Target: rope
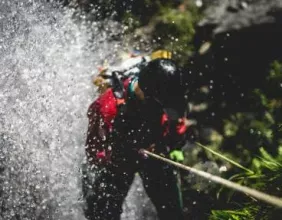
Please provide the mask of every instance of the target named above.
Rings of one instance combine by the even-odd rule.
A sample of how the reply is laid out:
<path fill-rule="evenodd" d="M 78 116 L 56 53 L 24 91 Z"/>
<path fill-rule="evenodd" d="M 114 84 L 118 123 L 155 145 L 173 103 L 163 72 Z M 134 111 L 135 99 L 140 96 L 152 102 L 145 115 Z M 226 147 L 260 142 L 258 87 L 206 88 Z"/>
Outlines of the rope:
<path fill-rule="evenodd" d="M 253 174 L 255 173 L 251 170 L 232 160 L 228 158 L 222 154 L 218 153 L 211 149 L 197 142 L 195 142 L 195 144 L 201 147 L 215 155 L 225 160 L 226 161 L 227 161 L 236 166 L 252 174 Z"/>
<path fill-rule="evenodd" d="M 270 195 L 267 194 L 251 188 L 244 186 L 238 184 L 222 178 L 211 174 L 182 164 L 163 157 L 151 152 L 144 149 L 142 149 L 141 152 L 154 158 L 163 161 L 172 165 L 191 172 L 204 178 L 222 185 L 235 190 L 241 192 L 258 199 L 272 205 L 282 208 L 282 201 L 280 198 Z"/>

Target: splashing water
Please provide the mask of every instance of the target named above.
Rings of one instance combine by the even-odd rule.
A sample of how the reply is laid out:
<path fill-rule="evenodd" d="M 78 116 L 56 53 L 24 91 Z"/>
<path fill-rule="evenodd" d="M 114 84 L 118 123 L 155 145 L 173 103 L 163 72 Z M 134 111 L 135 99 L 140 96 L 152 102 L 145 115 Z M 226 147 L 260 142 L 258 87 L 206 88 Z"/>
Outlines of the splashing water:
<path fill-rule="evenodd" d="M 80 165 L 84 157 L 84 147 L 87 125 L 86 111 L 93 98 L 94 93 L 91 83 L 91 72 L 106 57 L 112 57 L 113 48 L 118 49 L 117 43 L 108 41 L 106 33 L 100 31 L 97 24 L 84 22 L 74 22 L 73 13 L 70 9 L 65 10 L 44 1 L 24 0 L 0 0 L 0 67 L 0 104 L 0 219 L 10 220 L 15 219 L 84 219 L 82 208 Z M 125 204 L 125 210 L 131 209 L 132 203 L 138 206 L 142 203 L 135 203 L 134 191 L 142 190 L 142 186 L 135 184 Z M 132 213 L 122 215 L 122 219 L 129 219 L 137 213 Z M 148 205 L 147 199 L 143 204 Z M 141 208 L 134 206 L 137 211 Z"/>
<path fill-rule="evenodd" d="M 0 100 L 1 104 L 0 111 L 1 171 L 0 175 L 1 187 L 1 192 L 0 206 L 2 210 L 0 216 L 5 219 L 83 219 L 80 203 L 80 180 L 79 167 L 84 155 L 84 142 L 87 125 L 86 111 L 91 99 L 91 86 L 90 73 L 100 60 L 99 54 L 104 54 L 106 44 L 99 44 L 91 42 L 91 35 L 85 26 L 75 24 L 71 18 L 71 12 L 67 13 L 60 9 L 39 1 L 1 1 L 0 25 L 2 29 L 0 37 L 1 45 L 0 74 L 1 91 Z M 97 55 L 92 54 L 94 49 Z"/>

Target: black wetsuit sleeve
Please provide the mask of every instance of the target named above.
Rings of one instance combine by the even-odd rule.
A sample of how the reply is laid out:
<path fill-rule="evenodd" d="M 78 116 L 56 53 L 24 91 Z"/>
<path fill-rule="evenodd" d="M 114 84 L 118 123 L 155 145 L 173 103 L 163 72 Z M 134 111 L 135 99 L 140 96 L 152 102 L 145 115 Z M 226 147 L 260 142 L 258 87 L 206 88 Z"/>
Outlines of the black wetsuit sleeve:
<path fill-rule="evenodd" d="M 95 102 L 89 107 L 88 113 L 87 113 L 89 121 L 87 134 L 86 145 L 86 154 L 89 161 L 95 161 L 97 152 L 101 151 L 107 148 L 108 143 L 109 129 L 108 129 L 106 124 L 105 124 L 99 109 L 99 104 Z"/>

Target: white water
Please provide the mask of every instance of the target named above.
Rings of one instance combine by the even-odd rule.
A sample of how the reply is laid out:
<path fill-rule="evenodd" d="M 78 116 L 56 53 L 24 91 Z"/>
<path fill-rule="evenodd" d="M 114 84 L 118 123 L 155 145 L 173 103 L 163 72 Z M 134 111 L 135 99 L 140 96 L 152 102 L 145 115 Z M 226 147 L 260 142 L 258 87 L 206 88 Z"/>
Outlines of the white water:
<path fill-rule="evenodd" d="M 106 31 L 101 31 L 97 23 L 90 24 L 86 22 L 74 22 L 70 9 L 64 10 L 43 1 L 25 0 L 0 0 L 0 104 L 0 219 L 52 219 L 81 220 L 85 219 L 82 210 L 83 200 L 81 196 L 81 181 L 80 166 L 84 156 L 84 146 L 87 124 L 86 112 L 95 95 L 91 82 L 92 73 L 104 58 L 111 59 L 114 55 L 114 51 L 119 49 L 116 42 L 110 42 L 107 38 L 109 29 L 115 33 L 114 27 L 105 28 Z M 144 195 L 143 189 L 138 180 L 133 186 L 124 205 L 125 212 L 121 219 L 142 219 L 150 202 Z"/>
<path fill-rule="evenodd" d="M 2 184 L 1 207 L 4 211 L 0 213 L 4 219 L 83 219 L 80 202 L 80 187 L 79 168 L 83 155 L 83 149 L 85 130 L 87 123 L 85 115 L 87 107 L 91 100 L 90 74 L 97 60 L 87 48 L 89 43 L 87 33 L 74 24 L 70 18 L 70 14 L 65 13 L 46 4 L 23 1 L 1 1 L 1 25 L 4 29 L 1 36 L 1 56 L 0 60 L 1 72 L 0 122 L 1 128 L 1 163 L 4 170 L 1 174 Z"/>

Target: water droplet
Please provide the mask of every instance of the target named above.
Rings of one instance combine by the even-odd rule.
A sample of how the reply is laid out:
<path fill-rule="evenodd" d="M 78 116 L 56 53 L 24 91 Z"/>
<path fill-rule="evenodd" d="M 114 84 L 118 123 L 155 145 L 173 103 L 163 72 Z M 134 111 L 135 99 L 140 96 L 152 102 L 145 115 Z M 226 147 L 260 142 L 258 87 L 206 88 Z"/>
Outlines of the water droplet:
<path fill-rule="evenodd" d="M 203 1 L 201 0 L 196 0 L 195 3 L 196 6 L 198 7 L 202 7 L 203 5 Z"/>
<path fill-rule="evenodd" d="M 219 172 L 226 172 L 227 171 L 227 167 L 226 166 L 222 166 L 219 168 Z"/>

